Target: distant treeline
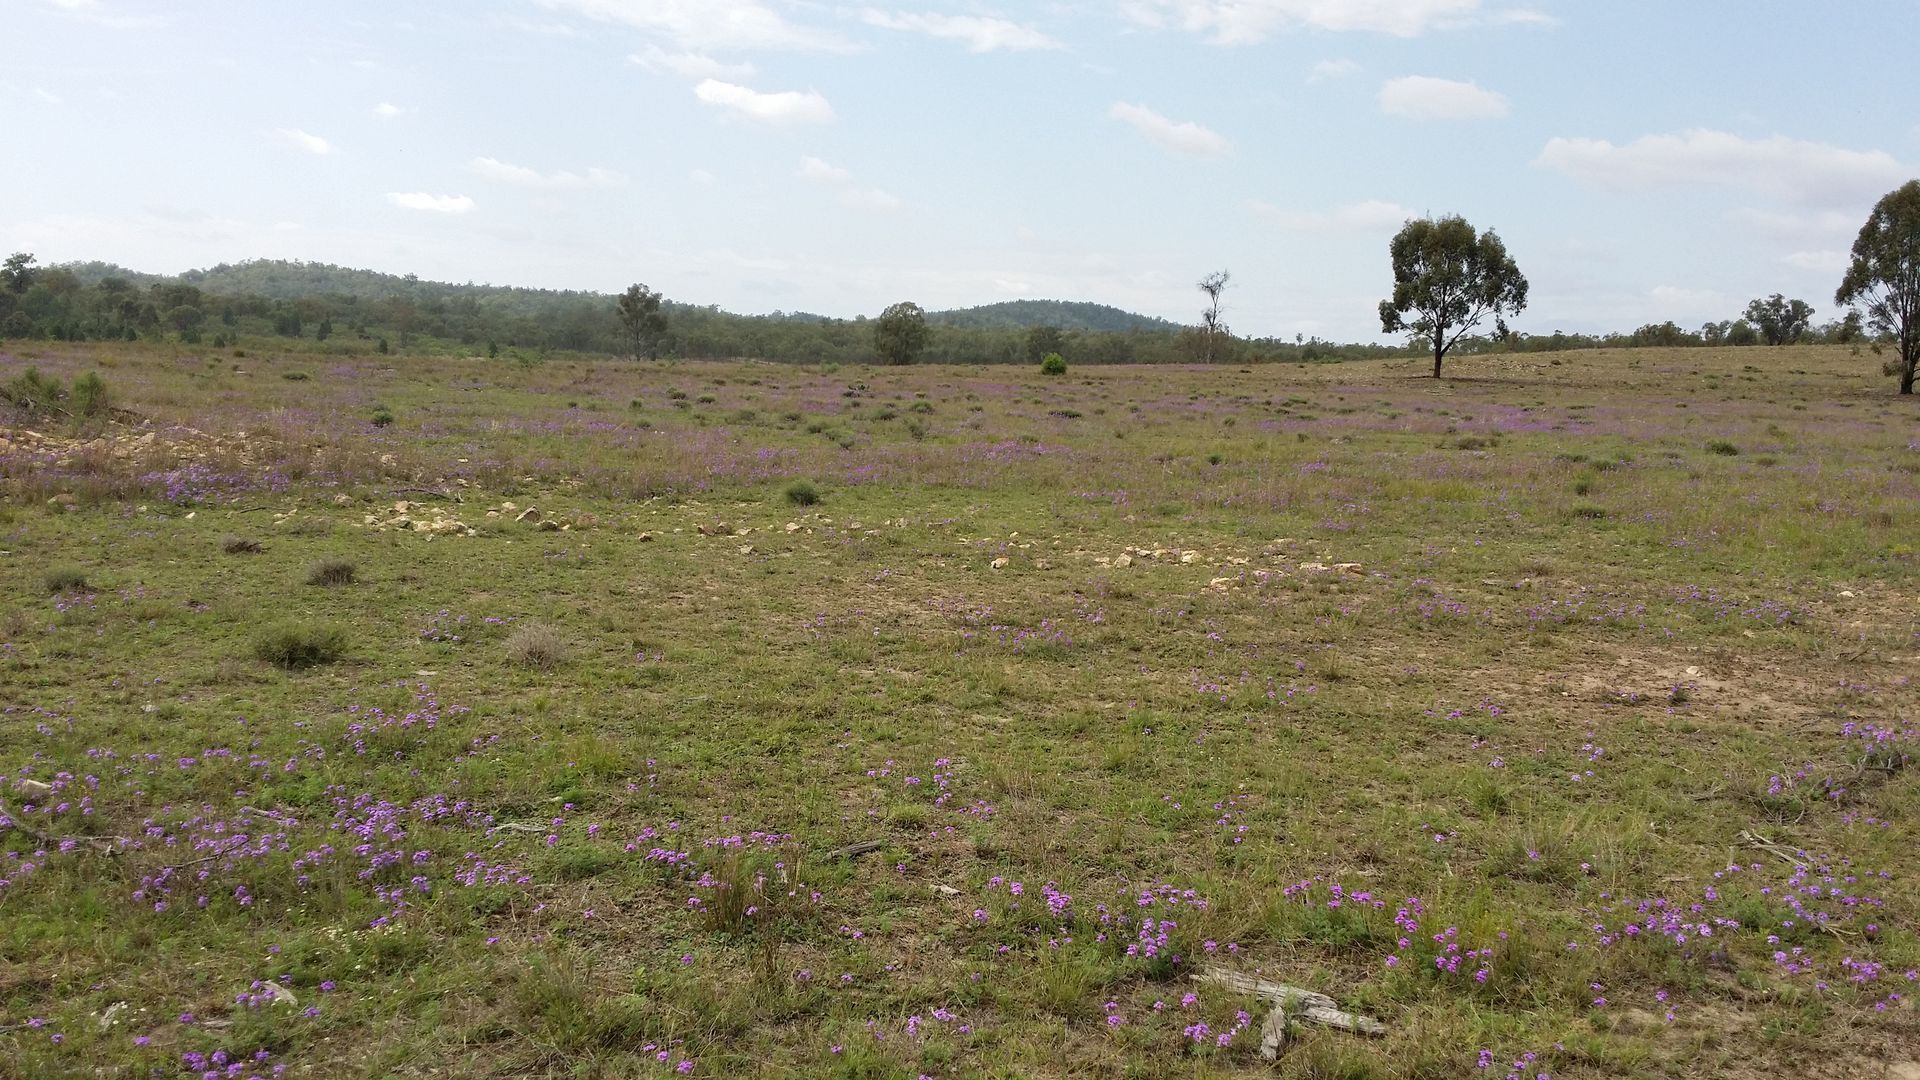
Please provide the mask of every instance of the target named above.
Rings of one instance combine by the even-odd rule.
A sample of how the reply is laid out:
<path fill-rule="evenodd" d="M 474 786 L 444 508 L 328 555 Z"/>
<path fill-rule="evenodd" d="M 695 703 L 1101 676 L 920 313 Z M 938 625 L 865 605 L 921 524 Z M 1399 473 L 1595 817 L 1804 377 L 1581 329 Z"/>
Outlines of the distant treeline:
<path fill-rule="evenodd" d="M 254 260 L 164 278 L 98 262 L 36 267 L 29 256 L 14 256 L 0 274 L 0 339 L 175 341 L 192 345 L 297 348 L 320 352 L 388 351 L 533 356 L 551 352 L 621 354 L 627 350 L 612 296 L 597 293 L 442 283 L 320 264 Z M 1192 363 L 1206 355 L 1206 337 L 1198 330 L 1100 305 L 1051 301 L 1016 301 L 928 316 L 933 331 L 921 362 L 964 364 L 1029 363 L 1057 351 L 1073 364 Z M 798 363 L 863 363 L 875 361 L 872 321 L 783 312 L 754 316 L 666 301 L 668 327 L 661 355 L 723 359 L 755 358 Z M 1669 323 L 1617 335 L 1511 335 L 1504 339 L 1462 343 L 1461 350 L 1481 353 L 1611 347 L 1760 344 L 1761 336 L 1741 319 L 1689 332 Z M 1319 339 L 1231 338 L 1212 342 L 1213 359 L 1219 363 L 1319 362 L 1406 355 L 1421 347 L 1339 344 Z M 1806 330 L 1801 341 L 1845 340 L 1842 326 Z"/>

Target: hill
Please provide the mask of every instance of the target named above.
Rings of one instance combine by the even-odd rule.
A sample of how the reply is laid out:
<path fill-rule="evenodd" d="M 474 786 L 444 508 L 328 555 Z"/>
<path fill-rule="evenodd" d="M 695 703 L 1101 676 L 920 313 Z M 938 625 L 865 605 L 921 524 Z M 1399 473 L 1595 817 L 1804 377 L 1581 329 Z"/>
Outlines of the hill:
<path fill-rule="evenodd" d="M 1089 332 L 1166 332 L 1180 330 L 1180 325 L 1167 320 L 1138 314 L 1098 303 L 1054 300 L 1015 300 L 980 306 L 928 313 L 929 321 L 939 325 L 986 329 L 1023 329 L 1039 326 L 1051 326 L 1065 330 Z"/>

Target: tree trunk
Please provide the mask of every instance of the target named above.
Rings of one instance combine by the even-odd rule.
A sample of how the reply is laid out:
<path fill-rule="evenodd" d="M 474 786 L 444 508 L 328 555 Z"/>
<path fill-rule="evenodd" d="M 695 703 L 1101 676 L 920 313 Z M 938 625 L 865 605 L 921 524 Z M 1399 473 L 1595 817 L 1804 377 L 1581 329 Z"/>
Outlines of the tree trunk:
<path fill-rule="evenodd" d="M 1913 395 L 1916 376 L 1916 358 L 1909 358 L 1904 362 L 1901 373 L 1899 394 L 1904 395 Z"/>
<path fill-rule="evenodd" d="M 1437 380 L 1441 377 L 1443 359 L 1445 350 L 1443 346 L 1439 344 L 1439 338 L 1436 337 L 1434 352 L 1433 377 Z"/>

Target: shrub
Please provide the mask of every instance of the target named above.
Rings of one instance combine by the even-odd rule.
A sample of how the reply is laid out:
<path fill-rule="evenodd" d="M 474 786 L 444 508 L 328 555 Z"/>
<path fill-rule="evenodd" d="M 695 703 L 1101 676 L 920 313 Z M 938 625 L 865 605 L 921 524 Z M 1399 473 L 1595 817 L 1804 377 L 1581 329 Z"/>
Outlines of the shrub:
<path fill-rule="evenodd" d="M 1062 355 L 1056 352 L 1047 354 L 1043 359 L 1040 366 L 1040 370 L 1043 375 L 1054 376 L 1064 375 L 1067 370 L 1067 363 Z"/>
<path fill-rule="evenodd" d="M 557 630 L 543 624 L 526 624 L 516 629 L 506 642 L 506 649 L 509 659 L 517 664 L 542 670 L 550 670 L 564 662 L 567 656 L 566 644 Z"/>
<path fill-rule="evenodd" d="M 376 427 L 383 428 L 392 424 L 395 418 L 392 412 L 387 408 L 383 406 L 376 408 L 370 418 L 370 422 Z"/>
<path fill-rule="evenodd" d="M 223 537 L 221 541 L 221 548 L 224 553 L 232 555 L 259 553 L 262 549 L 262 545 L 256 540 L 229 534 Z"/>
<path fill-rule="evenodd" d="M 55 594 L 83 590 L 88 586 L 85 573 L 76 567 L 64 566 L 49 570 L 43 577 L 43 586 L 48 593 Z"/>
<path fill-rule="evenodd" d="M 356 580 L 357 570 L 354 564 L 344 560 L 330 559 L 314 563 L 309 569 L 306 580 L 309 585 L 331 587 L 351 584 Z"/>
<path fill-rule="evenodd" d="M 75 379 L 71 393 L 71 412 L 75 417 L 92 418 L 105 414 L 111 407 L 109 391 L 103 378 L 96 372 L 89 372 Z"/>
<path fill-rule="evenodd" d="M 254 651 L 256 658 L 288 670 L 299 670 L 336 661 L 346 653 L 347 637 L 343 629 L 327 624 L 310 624 L 286 619 L 267 628 L 255 638 Z"/>
<path fill-rule="evenodd" d="M 1714 454 L 1726 456 L 1737 456 L 1740 452 L 1739 448 L 1732 442 L 1725 440 L 1712 440 L 1706 444 L 1707 450 Z"/>
<path fill-rule="evenodd" d="M 283 373 L 282 378 L 289 381 L 301 382 L 310 380 L 310 375 L 307 371 L 295 370 Z"/>
<path fill-rule="evenodd" d="M 807 481 L 801 480 L 791 483 L 785 490 L 785 496 L 788 502 L 797 506 L 811 506 L 819 503 L 820 497 L 815 487 Z"/>

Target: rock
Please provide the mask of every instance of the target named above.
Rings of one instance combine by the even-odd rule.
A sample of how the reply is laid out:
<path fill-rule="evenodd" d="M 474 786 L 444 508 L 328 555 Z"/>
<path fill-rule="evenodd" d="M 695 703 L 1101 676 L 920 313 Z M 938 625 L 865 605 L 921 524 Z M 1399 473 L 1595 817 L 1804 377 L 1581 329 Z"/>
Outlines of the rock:
<path fill-rule="evenodd" d="M 525 522 L 531 519 L 537 521 L 541 519 L 540 511 L 535 507 L 528 507 L 517 515 L 514 520 L 517 522 Z"/>
<path fill-rule="evenodd" d="M 333 502 L 338 506 L 345 506 L 350 505 L 353 500 L 350 496 L 344 493 L 338 493 L 333 497 Z"/>
<path fill-rule="evenodd" d="M 51 794 L 53 789 L 50 784 L 35 780 L 23 779 L 16 781 L 15 787 L 18 792 L 27 797 L 33 797 Z"/>
<path fill-rule="evenodd" d="M 996 570 L 1003 569 L 1009 565 L 1010 561 L 1007 557 L 997 557 L 990 564 L 991 568 Z"/>
<path fill-rule="evenodd" d="M 654 533 L 643 531 L 637 535 L 638 542 L 652 542 L 655 538 Z"/>
<path fill-rule="evenodd" d="M 72 508 L 77 501 L 75 496 L 69 493 L 60 493 L 48 499 L 47 505 L 53 507 Z"/>
<path fill-rule="evenodd" d="M 747 545 L 741 545 L 738 549 L 738 553 L 743 556 L 752 554 L 755 550 L 754 545 L 749 544 Z"/>
<path fill-rule="evenodd" d="M 538 524 L 539 530 L 545 532 L 554 532 L 561 531 L 562 527 L 561 523 L 551 519 L 543 519 Z"/>
<path fill-rule="evenodd" d="M 101 1013 L 98 1023 L 99 1029 L 103 1032 L 109 1031 L 129 1008 L 127 1002 L 121 1001 L 110 1005 Z"/>
<path fill-rule="evenodd" d="M 1199 556 L 1198 552 L 1188 551 L 1181 554 L 1180 561 L 1183 565 L 1191 565 L 1199 561 Z"/>
<path fill-rule="evenodd" d="M 1133 559 L 1131 555 L 1124 553 L 1113 559 L 1112 566 L 1119 568 L 1126 568 L 1132 565 Z"/>

